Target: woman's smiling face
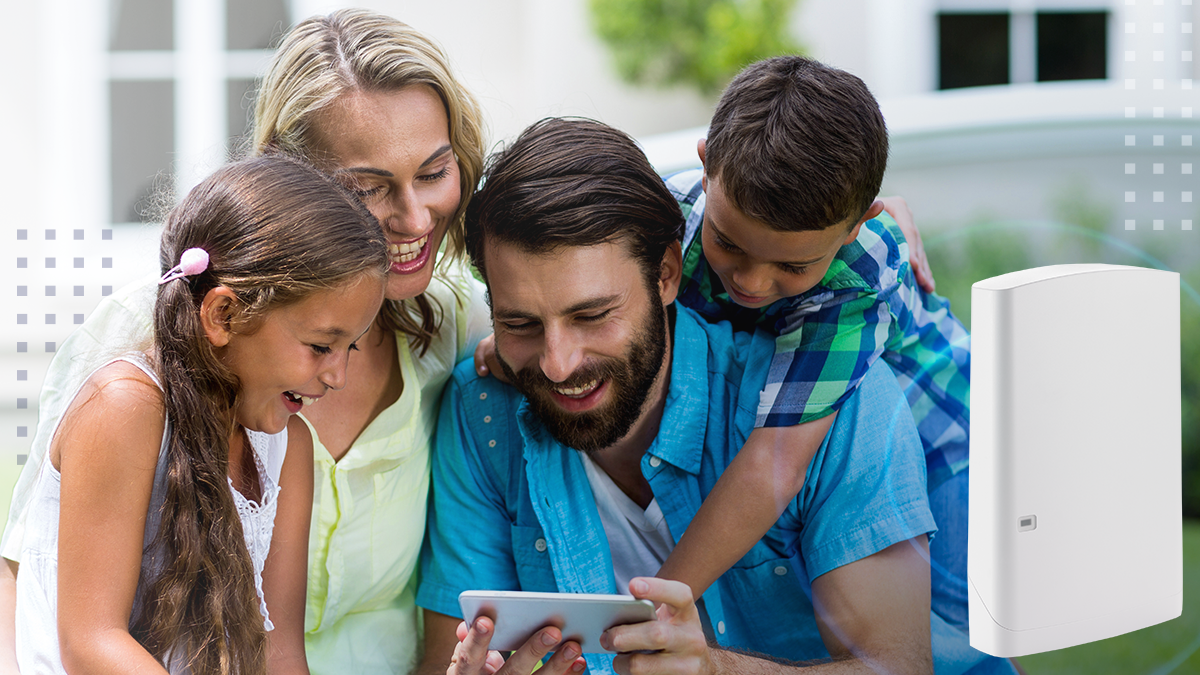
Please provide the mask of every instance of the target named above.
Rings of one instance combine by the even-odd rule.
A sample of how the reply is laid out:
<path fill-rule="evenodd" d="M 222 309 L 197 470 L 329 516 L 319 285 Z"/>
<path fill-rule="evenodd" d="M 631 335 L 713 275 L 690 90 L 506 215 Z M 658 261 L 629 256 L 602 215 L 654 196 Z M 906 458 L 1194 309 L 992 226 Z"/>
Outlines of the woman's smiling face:
<path fill-rule="evenodd" d="M 438 249 L 459 206 L 461 195 L 459 168 L 451 143 L 445 106 L 432 88 L 424 85 L 415 85 L 392 91 L 351 90 L 341 96 L 316 119 L 315 136 L 319 153 L 333 164 L 332 174 L 356 193 L 382 225 L 390 245 L 391 265 L 386 288 L 386 298 L 396 300 L 414 297 L 425 291 L 431 279 Z"/>

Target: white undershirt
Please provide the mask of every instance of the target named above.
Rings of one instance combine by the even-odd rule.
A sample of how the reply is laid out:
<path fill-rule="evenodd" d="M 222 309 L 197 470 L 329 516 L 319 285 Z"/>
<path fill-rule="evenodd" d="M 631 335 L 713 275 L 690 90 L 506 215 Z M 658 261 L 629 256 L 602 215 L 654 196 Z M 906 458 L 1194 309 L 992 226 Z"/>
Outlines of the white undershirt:
<path fill-rule="evenodd" d="M 655 497 L 644 511 L 614 483 L 611 477 L 585 453 L 580 453 L 609 545 L 613 566 L 617 593 L 629 595 L 629 580 L 639 576 L 655 576 L 673 549 L 675 542 Z M 705 637 L 710 641 L 716 641 L 703 600 L 699 599 L 696 603 Z"/>
<path fill-rule="evenodd" d="M 654 576 L 668 557 L 674 546 L 674 540 L 655 498 L 644 510 L 621 490 L 607 473 L 602 469 L 585 453 L 580 453 L 609 544 L 618 594 L 628 594 L 628 581 L 637 576 Z"/>

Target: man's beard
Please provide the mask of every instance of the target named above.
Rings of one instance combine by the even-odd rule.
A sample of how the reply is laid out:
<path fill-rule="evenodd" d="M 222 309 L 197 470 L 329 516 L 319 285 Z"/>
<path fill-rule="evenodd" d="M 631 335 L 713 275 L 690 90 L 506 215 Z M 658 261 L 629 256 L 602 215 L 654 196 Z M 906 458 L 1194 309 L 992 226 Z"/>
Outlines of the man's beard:
<path fill-rule="evenodd" d="M 666 346 L 666 328 L 665 311 L 656 293 L 652 293 L 648 317 L 639 328 L 623 360 L 612 358 L 583 366 L 562 383 L 555 383 L 547 379 L 536 364 L 515 373 L 497 352 L 497 359 L 508 380 L 527 397 L 534 413 L 553 437 L 564 445 L 589 453 L 598 451 L 613 445 L 627 434 L 640 415 L 655 380 L 662 369 Z M 564 411 L 552 399 L 551 389 L 569 389 L 586 385 L 597 380 L 607 380 L 610 391 L 606 394 L 610 400 L 600 407 L 585 412 L 575 413 Z"/>

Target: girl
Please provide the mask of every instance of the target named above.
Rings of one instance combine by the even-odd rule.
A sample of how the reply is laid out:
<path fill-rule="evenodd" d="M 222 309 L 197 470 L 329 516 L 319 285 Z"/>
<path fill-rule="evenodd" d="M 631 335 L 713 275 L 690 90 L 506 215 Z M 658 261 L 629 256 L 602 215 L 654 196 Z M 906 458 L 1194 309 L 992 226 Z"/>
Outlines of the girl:
<path fill-rule="evenodd" d="M 229 165 L 202 183 L 168 216 L 162 237 L 152 348 L 122 356 L 96 370 L 78 389 L 55 431 L 32 496 L 17 585 L 17 660 L 22 672 L 305 673 L 303 618 L 307 541 L 312 494 L 312 439 L 305 425 L 293 417 L 302 407 L 345 385 L 347 359 L 379 310 L 389 261 L 378 222 L 352 195 L 309 166 L 281 157 L 264 157 Z"/>

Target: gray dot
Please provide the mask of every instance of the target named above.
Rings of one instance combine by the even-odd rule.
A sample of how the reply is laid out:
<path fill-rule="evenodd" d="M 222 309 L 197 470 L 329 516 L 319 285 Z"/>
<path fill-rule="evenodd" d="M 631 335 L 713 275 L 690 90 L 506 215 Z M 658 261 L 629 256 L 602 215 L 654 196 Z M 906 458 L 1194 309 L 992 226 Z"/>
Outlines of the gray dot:
<path fill-rule="evenodd" d="M 45 286 L 45 295 L 48 297 L 52 297 L 56 296 L 56 287 L 52 285 Z"/>
<path fill-rule="evenodd" d="M 47 325 L 51 325 L 55 324 L 55 314 L 45 314 L 45 321 Z"/>
<path fill-rule="evenodd" d="M 102 232 L 102 239 L 107 240 L 111 240 L 113 232 L 112 229 L 104 229 Z"/>
<path fill-rule="evenodd" d="M 74 240 L 84 240 L 84 230 L 80 229 L 74 229 Z"/>
<path fill-rule="evenodd" d="M 17 370 L 17 381 L 27 381 L 28 372 L 27 370 Z"/>
<path fill-rule="evenodd" d="M 46 353 L 54 353 L 56 350 L 56 343 L 51 341 L 45 343 L 45 349 Z"/>
<path fill-rule="evenodd" d="M 24 353 L 28 351 L 28 342 L 17 342 L 17 353 Z"/>
<path fill-rule="evenodd" d="M 17 314 L 17 325 L 23 325 L 27 323 L 27 314 Z"/>
<path fill-rule="evenodd" d="M 27 240 L 27 229 L 17 229 L 17 240 Z"/>
<path fill-rule="evenodd" d="M 112 268 L 112 257 L 106 257 L 102 259 L 102 268 Z"/>
<path fill-rule="evenodd" d="M 17 465 L 24 465 L 28 458 L 28 454 L 17 454 Z"/>
<path fill-rule="evenodd" d="M 102 286 L 102 296 L 108 296 L 112 294 L 113 287 L 110 285 Z"/>
<path fill-rule="evenodd" d="M 73 259 L 74 268 L 84 268 L 84 258 L 80 257 L 77 257 Z"/>
<path fill-rule="evenodd" d="M 28 398 L 17 398 L 17 409 L 28 409 Z"/>
<path fill-rule="evenodd" d="M 27 290 L 28 292 L 27 286 L 19 285 L 17 288 L 17 296 L 22 297 L 27 296 Z"/>
<path fill-rule="evenodd" d="M 23 438 L 28 436 L 28 426 L 17 426 L 17 438 Z"/>
<path fill-rule="evenodd" d="M 84 323 L 84 315 L 76 313 L 73 317 L 73 323 L 77 325 Z"/>
<path fill-rule="evenodd" d="M 84 287 L 80 285 L 76 285 L 74 288 L 74 296 L 84 296 Z"/>
<path fill-rule="evenodd" d="M 56 262 L 54 257 L 45 258 L 45 266 L 48 270 L 56 267 Z"/>
<path fill-rule="evenodd" d="M 17 268 L 27 268 L 27 258 L 21 257 L 17 257 Z"/>
<path fill-rule="evenodd" d="M 45 240 L 56 240 L 56 229 L 47 229 L 45 232 Z"/>

